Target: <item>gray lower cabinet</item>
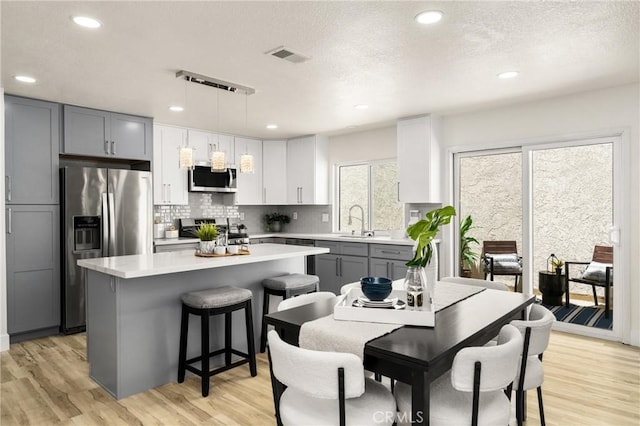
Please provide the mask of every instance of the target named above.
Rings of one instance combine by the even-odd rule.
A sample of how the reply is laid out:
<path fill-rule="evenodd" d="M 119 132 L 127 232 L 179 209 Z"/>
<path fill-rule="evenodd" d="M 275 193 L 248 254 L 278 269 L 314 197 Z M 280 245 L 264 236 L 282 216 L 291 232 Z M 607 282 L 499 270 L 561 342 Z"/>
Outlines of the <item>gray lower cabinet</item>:
<path fill-rule="evenodd" d="M 7 204 L 59 204 L 59 157 L 60 109 L 59 104 L 11 96 L 5 96 L 5 194 L 5 200 Z"/>
<path fill-rule="evenodd" d="M 380 244 L 370 244 L 370 274 L 373 276 L 381 276 L 396 280 L 404 278 L 406 275 L 407 268 L 405 264 L 413 257 L 412 246 Z"/>
<path fill-rule="evenodd" d="M 315 273 L 320 277 L 320 291 L 329 291 L 339 294 L 341 286 L 348 283 L 359 281 L 364 276 L 369 275 L 368 244 L 364 243 L 349 243 L 329 241 L 316 241 L 316 247 L 325 247 L 331 249 L 329 254 L 316 255 L 315 264 Z"/>
<path fill-rule="evenodd" d="M 7 296 L 7 326 L 12 342 L 19 340 L 19 334 L 52 328 L 58 328 L 60 324 L 60 276 L 59 205 L 11 205 L 6 208 L 7 221 L 6 226 Z"/>
<path fill-rule="evenodd" d="M 157 253 L 172 252 L 186 250 L 191 250 L 195 251 L 199 246 L 199 242 L 192 242 L 190 243 L 179 243 L 175 244 L 157 245 L 154 246 L 154 252 Z"/>
<path fill-rule="evenodd" d="M 383 259 L 371 258 L 369 262 L 369 272 L 371 276 L 385 277 L 396 280 L 405 278 L 407 269 L 406 262 L 402 261 Z"/>
<path fill-rule="evenodd" d="M 151 161 L 152 157 L 153 133 L 152 119 L 148 118 L 68 105 L 64 105 L 63 113 L 64 117 L 64 136 L 61 150 L 61 154 L 107 158 Z"/>

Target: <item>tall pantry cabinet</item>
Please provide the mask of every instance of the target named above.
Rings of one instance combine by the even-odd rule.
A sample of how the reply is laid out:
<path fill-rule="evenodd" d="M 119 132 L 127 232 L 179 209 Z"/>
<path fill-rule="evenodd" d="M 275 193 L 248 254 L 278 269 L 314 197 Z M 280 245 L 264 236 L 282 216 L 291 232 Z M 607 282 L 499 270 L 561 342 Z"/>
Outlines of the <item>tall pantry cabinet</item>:
<path fill-rule="evenodd" d="M 59 180 L 60 104 L 6 95 L 4 99 L 5 103 L 5 178 L 7 293 L 7 326 L 12 342 L 57 331 L 60 324 L 60 259 Z"/>

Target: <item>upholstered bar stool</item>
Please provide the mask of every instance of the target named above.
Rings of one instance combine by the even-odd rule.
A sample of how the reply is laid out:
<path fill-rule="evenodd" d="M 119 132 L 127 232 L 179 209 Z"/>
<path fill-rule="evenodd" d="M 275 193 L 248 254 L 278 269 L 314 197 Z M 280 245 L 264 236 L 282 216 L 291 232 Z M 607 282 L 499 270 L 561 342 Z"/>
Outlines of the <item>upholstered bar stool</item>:
<path fill-rule="evenodd" d="M 224 286 L 216 288 L 186 293 L 181 296 L 182 306 L 179 358 L 178 382 L 183 383 L 186 369 L 201 377 L 202 392 L 203 398 L 209 395 L 209 378 L 214 375 L 244 364 L 249 363 L 251 377 L 257 376 L 251 302 L 252 292 L 246 289 L 229 286 Z M 232 311 L 245 309 L 246 333 L 248 354 L 232 348 Z M 201 322 L 201 355 L 187 360 L 186 355 L 189 319 L 189 314 L 200 316 Z M 225 348 L 209 352 L 209 320 L 211 315 L 225 314 Z M 225 366 L 210 371 L 209 363 L 210 357 L 225 353 Z M 198 361 L 202 362 L 200 370 L 190 365 Z M 232 354 L 242 357 L 239 361 L 231 362 Z"/>
<path fill-rule="evenodd" d="M 296 273 L 266 279 L 262 281 L 264 291 L 261 336 L 260 352 L 265 352 L 267 337 L 267 325 L 265 321 L 265 315 L 268 314 L 269 306 L 269 299 L 270 295 L 279 296 L 285 299 L 298 295 L 310 293 L 318 291 L 319 285 L 319 277 L 315 275 L 300 274 Z"/>

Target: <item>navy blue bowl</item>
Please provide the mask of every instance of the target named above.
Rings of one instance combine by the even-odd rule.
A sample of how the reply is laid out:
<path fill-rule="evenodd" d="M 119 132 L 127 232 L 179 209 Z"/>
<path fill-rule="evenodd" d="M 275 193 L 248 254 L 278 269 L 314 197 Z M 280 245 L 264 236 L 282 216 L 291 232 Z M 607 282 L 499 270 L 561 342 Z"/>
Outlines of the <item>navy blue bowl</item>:
<path fill-rule="evenodd" d="M 362 277 L 361 280 L 361 289 L 364 294 L 369 300 L 374 301 L 381 301 L 385 299 L 391 293 L 392 289 L 392 282 L 389 278 L 383 277 Z"/>

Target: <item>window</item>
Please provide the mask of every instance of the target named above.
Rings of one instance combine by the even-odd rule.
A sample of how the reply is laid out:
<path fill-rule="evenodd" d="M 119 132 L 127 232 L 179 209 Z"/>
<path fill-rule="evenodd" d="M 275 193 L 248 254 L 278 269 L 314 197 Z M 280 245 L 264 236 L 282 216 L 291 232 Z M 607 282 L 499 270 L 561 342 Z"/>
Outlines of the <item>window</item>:
<path fill-rule="evenodd" d="M 395 160 L 389 160 L 343 164 L 337 167 L 337 179 L 338 185 L 337 196 L 338 216 L 338 232 L 350 232 L 354 230 L 357 234 L 362 230 L 390 230 L 403 228 L 403 205 L 398 201 L 397 188 L 397 166 Z"/>

